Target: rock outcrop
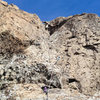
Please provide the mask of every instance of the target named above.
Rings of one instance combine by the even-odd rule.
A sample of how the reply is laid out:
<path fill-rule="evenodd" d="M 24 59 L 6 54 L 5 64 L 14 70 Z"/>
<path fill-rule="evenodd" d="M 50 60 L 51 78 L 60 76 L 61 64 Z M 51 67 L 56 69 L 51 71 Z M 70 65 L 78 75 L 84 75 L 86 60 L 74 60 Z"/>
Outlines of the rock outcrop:
<path fill-rule="evenodd" d="M 100 62 L 99 63 L 100 57 L 100 33 L 99 35 L 100 29 L 99 31 L 100 27 L 99 22 L 100 18 L 97 15 L 93 14 L 84 14 L 80 15 L 77 15 L 72 17 L 68 19 L 65 19 L 61 22 L 59 23 L 63 23 L 63 25 L 59 27 L 57 27 L 57 31 L 55 26 L 54 24 L 55 30 L 52 34 L 50 38 L 51 43 L 51 47 L 54 47 L 57 51 L 58 49 L 59 56 L 61 56 L 61 61 L 62 62 L 58 61 L 58 67 L 60 65 L 59 62 L 61 63 L 61 66 L 63 66 L 63 69 L 66 65 L 66 69 L 68 72 L 68 77 L 73 78 L 80 82 L 81 87 L 80 87 L 85 94 L 90 94 L 95 92 L 93 91 L 100 90 L 99 86 L 100 84 L 100 66 L 99 68 Z"/>
<path fill-rule="evenodd" d="M 74 100 L 72 99 L 79 100 L 100 100 L 100 18 L 95 14 L 89 14 L 83 13 L 85 14 L 76 15 L 68 17 L 59 17 L 49 22 L 42 22 L 36 14 L 30 14 L 21 10 L 14 4 L 8 5 L 7 2 L 0 1 L 0 100 L 44 100 L 46 97 L 41 88 L 43 86 L 47 85 L 49 88 L 49 94 L 48 96 L 49 100 Z"/>

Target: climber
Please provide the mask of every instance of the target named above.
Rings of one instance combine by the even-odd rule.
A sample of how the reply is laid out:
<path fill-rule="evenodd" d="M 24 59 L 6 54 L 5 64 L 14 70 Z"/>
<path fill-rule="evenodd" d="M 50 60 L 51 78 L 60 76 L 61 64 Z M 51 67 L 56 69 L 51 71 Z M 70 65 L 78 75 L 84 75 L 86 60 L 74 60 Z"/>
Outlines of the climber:
<path fill-rule="evenodd" d="M 48 88 L 50 87 L 46 86 L 43 86 L 42 89 L 47 96 L 48 94 Z"/>
<path fill-rule="evenodd" d="M 48 100 L 48 88 L 50 87 L 46 86 L 42 86 L 44 87 L 41 87 L 44 92 L 45 93 L 47 97 L 46 100 Z"/>

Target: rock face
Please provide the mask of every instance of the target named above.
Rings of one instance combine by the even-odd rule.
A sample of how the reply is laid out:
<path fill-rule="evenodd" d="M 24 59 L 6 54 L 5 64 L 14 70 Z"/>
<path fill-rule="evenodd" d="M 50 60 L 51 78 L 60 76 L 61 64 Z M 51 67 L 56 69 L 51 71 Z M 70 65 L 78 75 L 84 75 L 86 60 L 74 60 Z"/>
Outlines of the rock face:
<path fill-rule="evenodd" d="M 49 94 L 48 96 L 49 100 L 74 100 L 72 99 L 79 100 L 100 100 L 100 19 L 97 15 L 93 14 L 84 14 L 67 17 L 60 17 L 53 20 L 49 22 L 42 22 L 36 14 L 30 14 L 21 10 L 16 6 L 12 4 L 10 5 L 3 1 L 0 1 L 0 100 L 44 100 L 46 97 L 41 88 L 43 86 L 47 85 L 49 88 Z"/>
<path fill-rule="evenodd" d="M 81 15 L 77 15 L 72 17 L 68 19 L 67 18 L 62 21 L 56 26 L 56 24 L 51 28 L 54 28 L 54 31 L 50 37 L 51 45 L 51 47 L 54 47 L 58 52 L 61 59 L 57 62 L 57 66 L 62 67 L 60 66 L 66 67 L 66 69 L 68 72 L 68 77 L 76 79 L 80 84 L 81 87 L 79 87 L 82 91 L 83 93 L 88 94 L 93 94 L 97 89 L 99 92 L 100 88 L 100 65 L 99 59 L 100 61 L 100 33 L 99 35 L 100 29 L 99 21 L 100 19 L 97 15 L 93 14 L 83 14 Z M 52 23 L 51 21 L 50 25 Z M 62 25 L 60 24 L 63 23 Z"/>

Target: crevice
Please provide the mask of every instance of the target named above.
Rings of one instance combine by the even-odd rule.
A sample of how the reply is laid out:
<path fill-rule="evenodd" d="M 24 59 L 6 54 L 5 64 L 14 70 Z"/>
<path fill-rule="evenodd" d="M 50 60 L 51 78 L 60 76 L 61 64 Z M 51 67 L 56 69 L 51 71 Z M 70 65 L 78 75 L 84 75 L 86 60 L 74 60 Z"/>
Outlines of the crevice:
<path fill-rule="evenodd" d="M 98 54 L 98 52 L 94 45 L 84 45 L 86 46 L 82 46 L 86 49 L 90 49 L 97 52 Z"/>
<path fill-rule="evenodd" d="M 50 35 L 51 35 L 63 25 L 65 24 L 67 20 L 66 19 L 64 20 L 58 24 L 57 24 L 53 26 L 51 25 L 47 22 L 43 22 L 45 25 L 45 29 L 48 30 Z"/>
<path fill-rule="evenodd" d="M 68 38 L 70 39 L 77 38 L 75 37 L 77 36 L 73 35 L 70 37 Z"/>
<path fill-rule="evenodd" d="M 79 81 L 74 78 L 70 78 L 69 80 L 68 78 L 68 83 L 79 82 Z"/>
<path fill-rule="evenodd" d="M 80 55 L 80 53 L 76 52 L 75 51 L 74 55 Z"/>
<path fill-rule="evenodd" d="M 80 81 L 76 80 L 78 79 L 73 78 L 69 78 L 68 81 L 69 84 L 75 82 L 77 83 L 77 87 L 80 93 L 82 93 L 82 87 Z"/>

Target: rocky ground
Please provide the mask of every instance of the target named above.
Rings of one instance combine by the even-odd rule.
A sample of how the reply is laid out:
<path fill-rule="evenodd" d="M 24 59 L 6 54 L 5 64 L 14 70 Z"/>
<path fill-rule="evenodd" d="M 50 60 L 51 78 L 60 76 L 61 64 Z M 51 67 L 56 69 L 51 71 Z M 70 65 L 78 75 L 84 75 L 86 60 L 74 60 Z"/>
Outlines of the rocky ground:
<path fill-rule="evenodd" d="M 12 4 L 8 5 L 8 3 L 1 0 L 0 3 L 0 100 L 46 100 L 47 98 L 45 94 L 42 89 L 42 86 L 49 86 L 48 96 L 48 100 L 100 100 L 100 17 L 95 14 L 83 14 L 66 17 L 59 17 L 51 21 L 47 22 L 42 22 L 36 14 L 31 14 L 23 11 L 19 9 L 16 5 Z"/>

